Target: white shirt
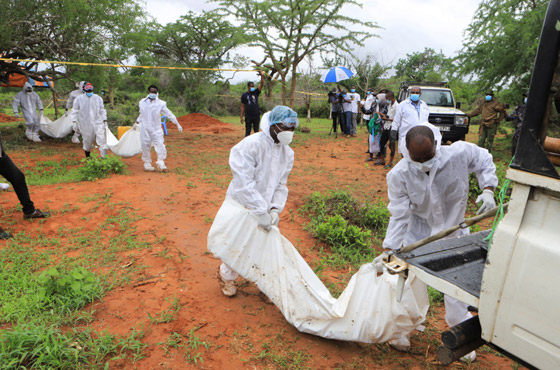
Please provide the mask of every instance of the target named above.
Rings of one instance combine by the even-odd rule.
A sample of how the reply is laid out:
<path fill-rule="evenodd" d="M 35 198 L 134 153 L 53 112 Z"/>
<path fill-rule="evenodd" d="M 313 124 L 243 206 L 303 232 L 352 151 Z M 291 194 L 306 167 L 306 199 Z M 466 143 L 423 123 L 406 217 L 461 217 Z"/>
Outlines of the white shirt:
<path fill-rule="evenodd" d="M 346 95 L 352 99 L 351 108 L 352 113 L 358 113 L 358 104 L 360 100 L 360 95 L 357 93 L 350 93 Z"/>
<path fill-rule="evenodd" d="M 406 99 L 399 104 L 396 110 L 395 116 L 393 120 L 391 130 L 398 130 L 399 134 L 399 152 L 404 155 L 407 151 L 405 141 L 406 134 L 411 128 L 424 122 L 428 122 L 429 110 L 427 103 L 419 99 L 419 107 L 409 99 Z"/>
<path fill-rule="evenodd" d="M 392 123 L 394 118 L 396 114 L 397 106 L 398 108 L 399 103 L 395 100 L 392 105 L 389 105 L 388 108 L 387 117 L 392 120 L 390 121 L 385 121 L 384 128 L 386 130 L 388 130 L 392 128 Z"/>
<path fill-rule="evenodd" d="M 365 110 L 369 110 L 374 103 L 375 101 L 375 96 L 372 94 L 368 94 L 370 95 L 367 95 L 364 105 Z M 368 120 L 372 117 L 369 115 L 364 115 L 363 118 L 364 120 Z"/>
<path fill-rule="evenodd" d="M 467 142 L 459 141 L 449 146 L 441 146 L 436 153 L 436 160 L 429 174 L 420 171 L 406 159 L 401 160 L 387 175 L 389 202 L 388 208 L 391 216 L 383 244 L 383 248 L 397 249 L 456 225 L 464 220 L 468 200 L 469 184 L 469 174 L 475 172 L 477 177 L 480 189 L 491 186 L 495 188 L 498 184 L 495 165 L 492 160 L 492 156 L 487 150 Z M 469 229 L 461 229 L 453 235 L 469 234 Z"/>

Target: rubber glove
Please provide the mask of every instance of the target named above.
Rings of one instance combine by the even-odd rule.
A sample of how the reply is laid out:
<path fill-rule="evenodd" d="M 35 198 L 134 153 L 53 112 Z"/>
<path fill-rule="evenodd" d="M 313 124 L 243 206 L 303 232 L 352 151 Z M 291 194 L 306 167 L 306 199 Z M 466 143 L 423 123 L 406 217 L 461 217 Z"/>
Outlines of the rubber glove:
<path fill-rule="evenodd" d="M 491 209 L 496 207 L 496 204 L 494 198 L 494 193 L 493 191 L 488 189 L 484 189 L 482 193 L 477 197 L 476 202 L 477 203 L 482 202 L 481 206 L 477 212 L 477 214 L 480 214 L 485 212 Z"/>
<path fill-rule="evenodd" d="M 40 115 L 43 116 L 44 114 L 43 109 L 40 110 Z"/>
<path fill-rule="evenodd" d="M 108 128 L 108 125 L 106 119 L 104 122 L 103 120 L 104 127 L 107 128 Z"/>
<path fill-rule="evenodd" d="M 20 116 L 18 112 L 15 112 L 14 114 L 15 118 L 20 118 Z"/>
<path fill-rule="evenodd" d="M 383 253 L 381 253 L 373 260 L 372 264 L 377 273 L 383 273 L 384 271 L 383 266 L 384 268 L 383 261 L 385 254 Z"/>
<path fill-rule="evenodd" d="M 175 123 L 177 126 L 177 128 L 180 133 L 184 132 L 183 131 L 183 129 L 181 125 L 177 122 Z"/>
<path fill-rule="evenodd" d="M 272 209 L 269 213 L 271 217 L 271 224 L 275 226 L 278 226 L 279 222 L 279 211 L 276 209 Z"/>
<path fill-rule="evenodd" d="M 73 121 L 72 124 L 73 131 L 76 132 L 77 130 L 78 124 L 77 126 L 77 121 Z"/>
<path fill-rule="evenodd" d="M 258 216 L 258 221 L 259 227 L 260 227 L 266 231 L 268 231 L 270 230 L 272 225 L 271 221 L 271 215 L 267 213 L 263 214 Z"/>

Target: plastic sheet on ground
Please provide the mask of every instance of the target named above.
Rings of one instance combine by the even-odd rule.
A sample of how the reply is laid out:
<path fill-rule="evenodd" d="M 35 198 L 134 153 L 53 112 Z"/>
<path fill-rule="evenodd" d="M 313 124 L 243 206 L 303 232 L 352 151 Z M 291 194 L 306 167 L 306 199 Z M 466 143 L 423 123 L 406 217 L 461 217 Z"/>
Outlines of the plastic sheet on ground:
<path fill-rule="evenodd" d="M 424 321 L 429 305 L 426 286 L 411 273 L 406 282 L 401 303 L 397 302 L 396 286 L 398 277 L 385 273 L 378 277 L 372 264 L 365 264 L 351 279 L 347 287 L 338 299 L 333 298 L 328 290 L 293 246 L 274 225 L 269 233 L 259 229 L 256 217 L 250 211 L 232 199 L 226 198 L 215 219 L 208 236 L 208 249 L 216 256 L 246 279 L 256 284 L 261 291 L 279 308 L 289 323 L 296 327 L 299 331 L 333 339 L 371 343 L 380 343 L 399 338 L 410 333 Z"/>
<path fill-rule="evenodd" d="M 107 145 L 112 152 L 117 155 L 123 157 L 131 157 L 141 153 L 140 126 L 135 124 L 132 128 L 123 134 L 119 141 L 107 127 L 106 129 Z"/>
<path fill-rule="evenodd" d="M 42 132 L 51 137 L 56 138 L 63 138 L 69 134 L 73 131 L 72 124 L 72 120 L 70 114 L 70 112 L 66 112 L 65 114 L 55 121 L 51 121 L 47 116 L 42 115 L 40 121 L 40 128 Z"/>

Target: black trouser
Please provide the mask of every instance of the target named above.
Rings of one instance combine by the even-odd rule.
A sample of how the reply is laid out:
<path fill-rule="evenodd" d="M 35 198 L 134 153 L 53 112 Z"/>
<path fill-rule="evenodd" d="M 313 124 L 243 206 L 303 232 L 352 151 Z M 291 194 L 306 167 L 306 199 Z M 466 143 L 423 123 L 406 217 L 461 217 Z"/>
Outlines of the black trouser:
<path fill-rule="evenodd" d="M 341 134 L 343 132 L 342 123 L 342 118 L 340 112 L 331 112 L 332 118 L 332 123 L 333 121 L 332 127 L 334 132 L 336 133 L 337 131 L 337 124 L 340 125 L 341 130 Z"/>
<path fill-rule="evenodd" d="M 28 214 L 33 213 L 35 209 L 34 205 L 30 198 L 28 188 L 25 180 L 25 176 L 2 149 L 2 156 L 0 159 L 0 174 L 10 183 L 11 183 L 22 206 L 23 213 Z"/>
<path fill-rule="evenodd" d="M 245 121 L 246 131 L 245 136 L 249 136 L 251 133 L 251 129 L 253 129 L 254 133 L 258 133 L 259 131 L 260 119 L 260 115 L 256 115 L 258 116 L 245 116 Z"/>
<path fill-rule="evenodd" d="M 381 158 L 385 158 L 387 149 L 387 143 L 389 142 L 391 129 L 385 130 L 387 129 L 383 129 L 381 134 L 380 141 L 380 150 L 379 155 Z M 394 155 L 395 149 L 393 146 L 391 149 L 392 155 Z"/>

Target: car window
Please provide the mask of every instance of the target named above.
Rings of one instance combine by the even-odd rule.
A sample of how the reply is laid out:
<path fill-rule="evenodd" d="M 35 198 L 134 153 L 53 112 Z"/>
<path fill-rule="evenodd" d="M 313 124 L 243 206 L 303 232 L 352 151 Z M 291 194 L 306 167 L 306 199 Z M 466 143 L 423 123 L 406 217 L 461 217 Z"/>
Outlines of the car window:
<path fill-rule="evenodd" d="M 452 107 L 454 106 L 451 92 L 447 90 L 422 90 L 421 99 L 429 105 L 439 106 Z"/>

